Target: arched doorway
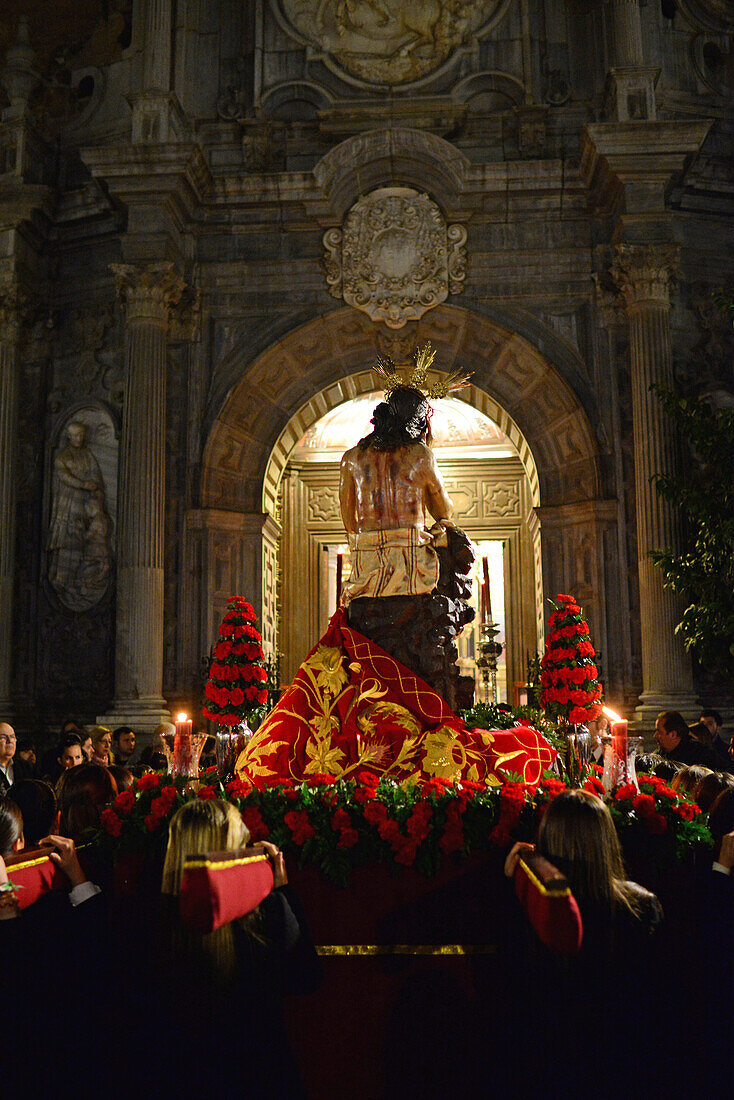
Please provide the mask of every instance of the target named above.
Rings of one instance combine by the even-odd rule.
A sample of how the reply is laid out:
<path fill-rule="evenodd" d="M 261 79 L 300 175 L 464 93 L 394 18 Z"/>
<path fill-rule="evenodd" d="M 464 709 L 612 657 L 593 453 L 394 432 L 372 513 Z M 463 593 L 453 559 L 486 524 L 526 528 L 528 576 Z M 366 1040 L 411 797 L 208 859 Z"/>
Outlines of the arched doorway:
<path fill-rule="evenodd" d="M 538 626 L 542 611 L 539 542 L 539 528 L 534 508 L 538 503 L 537 472 L 529 450 L 523 447 L 527 470 L 510 436 L 496 423 L 499 418 L 517 441 L 519 429 L 487 396 L 471 387 L 471 393 L 433 401 L 434 452 L 456 509 L 455 518 L 480 549 L 473 595 L 478 617 L 458 641 L 462 671 L 479 679 L 476 667 L 480 610 L 498 624 L 504 649 L 498 668 L 498 699 L 513 699 L 516 688 L 525 678 L 525 653 L 534 653 L 539 643 Z M 349 552 L 341 520 L 338 495 L 339 463 L 343 452 L 369 431 L 371 413 L 383 394 L 375 390 L 370 371 L 347 380 L 359 395 L 334 406 L 311 424 L 292 448 L 280 483 L 278 509 L 282 531 L 280 554 L 279 644 L 284 681 L 289 681 L 336 608 L 338 591 L 349 570 Z M 331 402 L 322 392 L 297 414 L 300 424 Z"/>
<path fill-rule="evenodd" d="M 616 501 L 603 499 L 599 442 L 576 389 L 584 365 L 534 318 L 520 314 L 510 322 L 443 304 L 397 333 L 386 330 L 351 308 L 339 309 L 299 325 L 254 356 L 244 337 L 215 368 L 212 392 L 219 395 L 210 415 L 202 460 L 199 507 L 187 514 L 185 558 L 192 581 L 185 607 L 187 649 L 182 661 L 192 678 L 215 633 L 227 596 L 236 590 L 249 596 L 261 616 L 266 646 L 272 654 L 278 649 L 280 516 L 277 505 L 282 479 L 295 447 L 313 424 L 333 408 L 376 388 L 370 367 L 379 351 L 401 358 L 418 343 L 430 342 L 437 351 L 436 362 L 444 372 L 460 369 L 474 372 L 473 383 L 461 396 L 486 415 L 510 438 L 526 476 L 533 508 L 528 523 L 539 523 L 541 538 L 533 538 L 534 590 L 527 595 L 534 609 L 534 637 L 542 637 L 545 617 L 538 592 L 580 591 L 598 647 L 616 661 L 625 650 L 614 635 L 622 633 L 612 616 L 615 606 L 624 606 L 616 554 Z M 622 667 L 609 678 L 622 678 Z"/>

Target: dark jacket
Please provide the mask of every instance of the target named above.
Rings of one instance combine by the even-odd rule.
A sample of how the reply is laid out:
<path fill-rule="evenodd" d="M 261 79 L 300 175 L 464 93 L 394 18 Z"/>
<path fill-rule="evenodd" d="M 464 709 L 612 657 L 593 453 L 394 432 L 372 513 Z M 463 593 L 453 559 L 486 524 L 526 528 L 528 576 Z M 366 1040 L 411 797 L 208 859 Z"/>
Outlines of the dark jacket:
<path fill-rule="evenodd" d="M 678 745 L 669 751 L 659 749 L 661 757 L 686 765 L 699 765 L 715 770 L 719 767 L 715 755 L 712 750 L 690 736 L 681 739 Z"/>

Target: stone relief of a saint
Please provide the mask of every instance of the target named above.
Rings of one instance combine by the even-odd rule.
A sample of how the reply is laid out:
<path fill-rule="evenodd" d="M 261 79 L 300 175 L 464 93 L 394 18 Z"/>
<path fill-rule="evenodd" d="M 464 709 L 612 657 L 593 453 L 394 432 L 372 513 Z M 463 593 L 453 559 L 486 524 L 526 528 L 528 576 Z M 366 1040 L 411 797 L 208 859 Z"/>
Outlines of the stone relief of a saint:
<path fill-rule="evenodd" d="M 107 511 L 104 481 L 97 459 L 86 444 L 86 428 L 83 423 L 74 421 L 66 427 L 66 446 L 61 448 L 54 459 L 51 515 L 47 545 L 49 581 L 62 603 L 73 611 L 85 611 L 97 604 L 108 588 L 112 565 L 110 541 L 111 522 Z"/>

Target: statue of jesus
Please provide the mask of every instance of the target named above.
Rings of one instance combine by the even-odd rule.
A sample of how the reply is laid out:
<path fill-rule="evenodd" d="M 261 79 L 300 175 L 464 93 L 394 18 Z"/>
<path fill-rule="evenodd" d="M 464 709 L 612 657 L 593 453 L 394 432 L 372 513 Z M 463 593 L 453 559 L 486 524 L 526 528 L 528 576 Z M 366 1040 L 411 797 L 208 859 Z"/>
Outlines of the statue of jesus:
<path fill-rule="evenodd" d="M 372 419 L 374 430 L 344 454 L 341 464 L 340 487 L 341 514 L 349 540 L 352 570 L 350 579 L 343 589 L 342 600 L 346 606 L 353 598 L 423 594 L 434 591 L 440 568 L 433 542 L 445 543 L 445 527 L 449 526 L 453 508 L 431 449 L 430 405 L 421 391 L 408 385 L 397 385 L 375 409 Z M 437 522 L 429 532 L 425 528 L 425 512 Z"/>

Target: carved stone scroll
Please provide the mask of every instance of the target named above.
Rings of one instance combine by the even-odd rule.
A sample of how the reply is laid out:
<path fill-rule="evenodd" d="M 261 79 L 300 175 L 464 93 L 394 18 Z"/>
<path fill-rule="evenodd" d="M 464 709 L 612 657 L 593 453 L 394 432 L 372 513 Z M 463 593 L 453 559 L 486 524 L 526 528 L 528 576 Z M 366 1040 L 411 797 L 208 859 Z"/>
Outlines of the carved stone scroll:
<path fill-rule="evenodd" d="M 324 235 L 326 280 L 332 295 L 365 312 L 375 321 L 384 321 L 390 328 L 401 328 L 408 322 L 417 320 L 430 309 L 444 301 L 450 293 L 461 293 L 466 273 L 466 229 L 458 224 L 447 225 L 439 207 L 426 195 L 409 188 L 380 188 L 360 199 L 347 214 L 342 229 L 331 228 Z"/>

